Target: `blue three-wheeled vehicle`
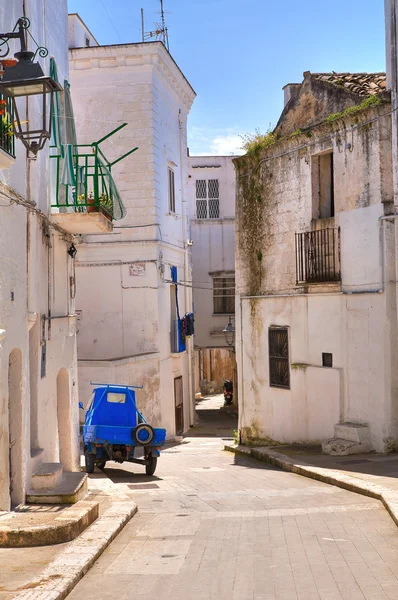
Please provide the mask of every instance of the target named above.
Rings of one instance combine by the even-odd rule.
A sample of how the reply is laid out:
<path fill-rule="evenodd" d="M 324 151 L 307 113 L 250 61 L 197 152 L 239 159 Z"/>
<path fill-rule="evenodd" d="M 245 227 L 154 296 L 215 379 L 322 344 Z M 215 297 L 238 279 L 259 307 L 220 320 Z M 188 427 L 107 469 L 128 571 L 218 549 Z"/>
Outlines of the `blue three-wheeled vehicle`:
<path fill-rule="evenodd" d="M 86 414 L 83 429 L 83 436 L 86 472 L 92 473 L 96 464 L 102 470 L 105 466 L 106 462 L 110 460 L 121 463 L 125 461 L 145 465 L 146 475 L 153 475 L 156 469 L 160 448 L 164 445 L 166 437 L 166 430 L 161 428 L 153 428 L 137 409 L 134 390 L 132 386 L 124 386 L 109 384 L 92 384 L 95 386 L 90 404 Z M 141 450 L 142 458 L 137 458 L 138 450 Z"/>

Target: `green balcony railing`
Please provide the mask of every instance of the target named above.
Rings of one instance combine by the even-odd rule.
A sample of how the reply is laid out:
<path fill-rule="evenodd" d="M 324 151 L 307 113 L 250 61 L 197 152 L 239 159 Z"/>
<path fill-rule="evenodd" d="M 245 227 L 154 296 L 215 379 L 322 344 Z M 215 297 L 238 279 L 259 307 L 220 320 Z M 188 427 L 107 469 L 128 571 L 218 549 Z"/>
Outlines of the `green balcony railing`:
<path fill-rule="evenodd" d="M 12 102 L 10 98 L 5 97 L 0 94 L 0 148 L 15 159 L 15 137 L 13 129 L 14 113 Z"/>
<path fill-rule="evenodd" d="M 73 146 L 66 145 L 61 148 L 51 147 L 52 153 L 50 157 L 55 163 L 55 201 L 51 203 L 52 208 L 59 209 L 59 212 L 101 212 L 110 220 L 123 218 L 125 211 L 118 190 L 111 173 L 112 166 L 139 148 L 134 148 L 119 158 L 112 162 L 108 160 L 98 145 L 126 125 L 124 124 L 97 142 Z"/>

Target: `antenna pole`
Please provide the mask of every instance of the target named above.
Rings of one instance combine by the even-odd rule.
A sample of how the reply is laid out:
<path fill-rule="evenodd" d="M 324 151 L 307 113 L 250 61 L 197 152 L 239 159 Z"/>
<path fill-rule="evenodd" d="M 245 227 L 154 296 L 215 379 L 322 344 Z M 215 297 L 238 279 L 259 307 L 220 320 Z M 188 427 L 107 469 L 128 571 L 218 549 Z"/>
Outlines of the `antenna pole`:
<path fill-rule="evenodd" d="M 161 11 L 161 15 L 162 29 L 164 32 L 165 28 L 165 20 L 163 4 L 163 0 L 160 0 Z"/>
<path fill-rule="evenodd" d="M 145 9 L 141 8 L 141 17 L 142 33 L 142 42 L 146 41 L 144 39 L 144 10 Z"/>

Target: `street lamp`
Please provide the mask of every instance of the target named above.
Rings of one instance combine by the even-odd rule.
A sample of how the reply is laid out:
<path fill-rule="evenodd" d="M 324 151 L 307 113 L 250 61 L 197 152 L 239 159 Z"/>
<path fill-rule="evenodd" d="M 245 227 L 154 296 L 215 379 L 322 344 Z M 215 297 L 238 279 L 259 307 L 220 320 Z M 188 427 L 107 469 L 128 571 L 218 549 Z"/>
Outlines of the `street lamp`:
<path fill-rule="evenodd" d="M 46 140 L 51 138 L 51 118 L 54 93 L 63 90 L 61 86 L 50 77 L 45 75 L 39 63 L 33 62 L 37 53 L 43 58 L 48 55 L 48 50 L 43 47 L 39 47 L 28 30 L 31 22 L 26 18 L 20 18 L 11 33 L 0 33 L 0 59 L 8 55 L 9 51 L 8 39 L 20 39 L 21 50 L 14 55 L 18 62 L 13 66 L 6 67 L 0 83 L 0 93 L 12 99 L 15 116 L 15 120 L 13 124 L 15 136 L 20 139 L 27 149 L 35 154 L 44 147 Z M 21 120 L 17 104 L 17 98 L 35 96 L 40 97 L 41 107 L 41 115 L 37 120 L 38 126 L 32 128 L 27 121 Z M 36 52 L 28 51 L 26 45 L 26 31 L 36 44 L 37 48 Z M 47 110 L 47 100 L 48 96 L 50 100 Z M 5 46 L 5 50 L 1 51 L 2 46 Z"/>
<path fill-rule="evenodd" d="M 223 328 L 224 337 L 225 335 L 225 340 L 228 346 L 232 347 L 234 346 L 235 338 L 235 327 L 232 321 L 231 317 L 229 317 L 229 319 L 228 323 L 224 329 Z"/>

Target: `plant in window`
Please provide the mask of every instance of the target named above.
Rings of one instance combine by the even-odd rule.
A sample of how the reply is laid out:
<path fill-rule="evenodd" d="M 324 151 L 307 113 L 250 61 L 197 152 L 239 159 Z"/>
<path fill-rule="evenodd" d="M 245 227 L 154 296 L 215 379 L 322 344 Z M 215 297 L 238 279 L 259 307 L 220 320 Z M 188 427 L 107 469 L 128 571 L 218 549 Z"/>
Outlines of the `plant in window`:
<path fill-rule="evenodd" d="M 6 101 L 2 99 L 0 102 L 0 138 L 13 137 L 14 135 L 13 123 L 12 122 L 9 114 L 6 109 Z"/>

